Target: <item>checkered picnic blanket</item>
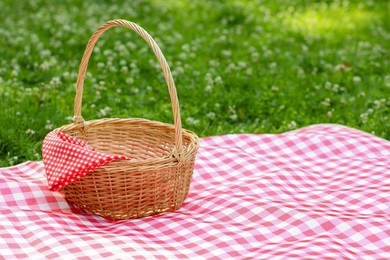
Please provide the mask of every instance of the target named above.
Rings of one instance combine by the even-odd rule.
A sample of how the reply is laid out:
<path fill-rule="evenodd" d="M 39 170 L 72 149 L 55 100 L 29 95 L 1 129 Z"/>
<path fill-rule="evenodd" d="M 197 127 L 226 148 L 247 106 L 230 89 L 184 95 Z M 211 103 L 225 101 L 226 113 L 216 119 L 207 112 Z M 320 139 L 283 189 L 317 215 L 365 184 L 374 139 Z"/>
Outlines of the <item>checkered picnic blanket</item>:
<path fill-rule="evenodd" d="M 215 136 L 201 139 L 201 147 L 198 153 L 191 190 L 182 208 L 177 211 L 134 220 L 112 221 L 84 212 L 67 203 L 61 193 L 48 191 L 42 163 L 29 162 L 13 167 L 0 169 L 0 259 L 20 258 L 39 259 L 47 258 L 80 259 L 95 259 L 99 258 L 118 259 L 277 259 L 293 258 L 318 259 L 335 258 L 364 259 L 390 259 L 390 142 L 360 131 L 336 125 L 315 125 L 295 131 L 277 135 L 266 134 L 262 135 L 248 134 Z"/>

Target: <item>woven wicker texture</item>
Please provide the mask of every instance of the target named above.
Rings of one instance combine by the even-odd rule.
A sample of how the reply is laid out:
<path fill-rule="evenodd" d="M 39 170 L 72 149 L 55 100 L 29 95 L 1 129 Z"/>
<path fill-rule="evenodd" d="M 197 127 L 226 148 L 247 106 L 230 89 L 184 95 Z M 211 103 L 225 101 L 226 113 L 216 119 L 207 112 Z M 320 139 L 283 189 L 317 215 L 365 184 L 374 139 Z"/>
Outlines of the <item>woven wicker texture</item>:
<path fill-rule="evenodd" d="M 129 161 L 120 161 L 112 162 L 86 175 L 79 180 L 70 184 L 63 189 L 67 200 L 82 208 L 101 216 L 114 219 L 121 219 L 138 218 L 178 209 L 182 204 L 188 194 L 193 172 L 195 157 L 200 143 L 196 134 L 182 128 L 178 100 L 175 86 L 170 69 L 163 54 L 157 44 L 147 32 L 136 24 L 125 20 L 111 20 L 102 25 L 93 35 L 88 43 L 81 62 L 76 87 L 76 94 L 74 108 L 74 123 L 57 128 L 57 130 L 85 141 L 97 151 L 109 154 L 124 155 L 133 159 Z M 143 119 L 136 119 L 132 118 L 124 119 L 114 118 L 85 121 L 81 115 L 83 86 L 89 59 L 95 44 L 104 31 L 116 26 L 131 29 L 144 39 L 152 49 L 160 64 L 165 77 L 171 99 L 174 121 L 174 125 Z"/>

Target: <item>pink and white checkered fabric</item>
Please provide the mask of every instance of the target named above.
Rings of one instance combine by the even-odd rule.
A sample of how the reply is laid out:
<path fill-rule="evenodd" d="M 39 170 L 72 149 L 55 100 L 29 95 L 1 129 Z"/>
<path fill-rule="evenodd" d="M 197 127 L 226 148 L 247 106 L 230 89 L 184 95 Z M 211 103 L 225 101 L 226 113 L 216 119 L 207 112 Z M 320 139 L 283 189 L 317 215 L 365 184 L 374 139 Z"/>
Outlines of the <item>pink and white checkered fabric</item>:
<path fill-rule="evenodd" d="M 336 125 L 317 125 L 279 135 L 255 135 L 251 134 L 231 135 L 203 138 L 196 162 L 195 171 L 190 193 L 181 209 L 175 212 L 140 219 L 123 221 L 110 221 L 84 212 L 68 204 L 60 193 L 48 191 L 42 163 L 29 162 L 13 167 L 0 169 L 0 254 L 3 259 L 21 258 L 38 259 L 46 258 L 83 259 L 103 258 L 114 259 L 276 259 L 294 258 L 317 259 L 341 258 L 358 259 L 390 259 L 390 142 L 356 130 Z"/>

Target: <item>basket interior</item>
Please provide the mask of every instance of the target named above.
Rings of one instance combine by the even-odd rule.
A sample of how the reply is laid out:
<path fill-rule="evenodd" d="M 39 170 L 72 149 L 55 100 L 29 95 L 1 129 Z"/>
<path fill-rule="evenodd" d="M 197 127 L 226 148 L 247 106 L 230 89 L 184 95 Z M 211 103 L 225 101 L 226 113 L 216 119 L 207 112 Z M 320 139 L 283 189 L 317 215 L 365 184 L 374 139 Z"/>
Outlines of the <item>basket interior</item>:
<path fill-rule="evenodd" d="M 93 147 L 96 151 L 108 154 L 117 155 L 123 155 L 131 158 L 134 160 L 142 160 L 156 158 L 166 158 L 170 156 L 174 147 L 175 131 L 174 126 L 167 124 L 146 120 L 138 121 L 125 120 L 125 122 L 119 123 L 112 123 L 108 122 L 103 124 L 97 124 L 91 123 L 85 131 L 79 127 L 74 127 L 66 129 L 59 129 L 64 132 L 81 140 L 86 141 L 89 146 Z M 183 146 L 187 147 L 191 141 L 183 130 Z M 89 122 L 96 122 L 97 120 Z"/>

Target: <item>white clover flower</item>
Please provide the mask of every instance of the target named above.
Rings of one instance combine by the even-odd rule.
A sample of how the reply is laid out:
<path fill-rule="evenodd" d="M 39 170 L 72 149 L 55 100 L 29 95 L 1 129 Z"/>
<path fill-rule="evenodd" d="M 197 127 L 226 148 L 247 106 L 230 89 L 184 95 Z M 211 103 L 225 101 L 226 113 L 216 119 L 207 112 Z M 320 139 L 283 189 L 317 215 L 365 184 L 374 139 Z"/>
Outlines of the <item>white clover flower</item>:
<path fill-rule="evenodd" d="M 35 133 L 35 131 L 31 129 L 28 129 L 24 132 L 28 135 L 34 135 Z"/>
<path fill-rule="evenodd" d="M 209 65 L 213 67 L 217 67 L 220 66 L 220 62 L 217 60 L 210 60 L 209 63 Z"/>
<path fill-rule="evenodd" d="M 272 86 L 271 89 L 272 92 L 278 92 L 279 90 L 280 89 L 276 86 Z"/>
<path fill-rule="evenodd" d="M 259 53 L 258 52 L 254 52 L 251 54 L 251 58 L 252 62 L 257 62 L 259 59 Z"/>
<path fill-rule="evenodd" d="M 303 68 L 299 66 L 297 68 L 297 72 L 298 76 L 303 77 L 305 74 L 305 72 Z"/>
<path fill-rule="evenodd" d="M 40 52 L 40 56 L 43 57 L 50 57 L 51 55 L 51 51 L 49 50 L 41 50 Z"/>
<path fill-rule="evenodd" d="M 58 61 L 53 57 L 51 57 L 49 61 L 50 65 L 50 67 L 53 67 L 58 64 Z"/>
<path fill-rule="evenodd" d="M 190 125 L 199 126 L 200 122 L 198 119 L 195 119 L 191 117 L 189 117 L 186 119 L 186 123 Z"/>
<path fill-rule="evenodd" d="M 36 161 L 38 161 L 42 159 L 41 157 L 41 154 L 40 153 L 36 153 L 34 154 Z"/>
<path fill-rule="evenodd" d="M 326 98 L 322 101 L 321 102 L 320 104 L 323 106 L 328 107 L 329 107 L 331 102 L 330 98 Z"/>
<path fill-rule="evenodd" d="M 199 78 L 202 73 L 201 72 L 197 70 L 193 70 L 192 72 L 194 76 L 194 77 Z M 188 71 L 190 66 L 187 64 L 186 63 L 185 67 Z"/>
<path fill-rule="evenodd" d="M 237 113 L 235 107 L 236 106 L 229 106 L 230 119 L 234 121 L 236 121 L 238 118 Z"/>
<path fill-rule="evenodd" d="M 140 70 L 135 63 L 133 63 L 130 65 L 131 69 L 131 74 L 134 75 L 138 75 L 140 72 Z M 115 68 L 113 65 L 112 68 Z"/>
<path fill-rule="evenodd" d="M 105 66 L 106 65 L 102 62 L 98 62 L 97 64 L 97 68 L 99 69 L 103 69 Z"/>
<path fill-rule="evenodd" d="M 364 123 L 364 124 L 368 122 L 368 114 L 366 113 L 364 113 L 360 115 L 360 120 L 361 118 L 362 123 Z"/>
<path fill-rule="evenodd" d="M 325 89 L 331 89 L 332 85 L 332 83 L 328 81 L 326 82 L 325 83 L 325 87 L 324 85 Z"/>
<path fill-rule="evenodd" d="M 333 65 L 328 63 L 327 63 L 323 65 L 325 66 L 324 67 L 328 70 L 333 70 Z"/>
<path fill-rule="evenodd" d="M 350 71 L 351 69 L 351 67 L 346 65 L 347 64 L 342 64 L 344 63 L 340 64 L 339 64 L 335 66 L 334 70 L 337 71 Z"/>
<path fill-rule="evenodd" d="M 339 87 L 341 87 L 337 84 L 334 84 L 332 88 L 332 91 L 336 93 L 340 92 L 339 91 Z"/>
<path fill-rule="evenodd" d="M 64 120 L 69 121 L 73 121 L 73 117 L 72 116 L 68 116 L 64 118 L 66 119 Z"/>
<path fill-rule="evenodd" d="M 287 124 L 287 127 L 290 129 L 295 129 L 297 125 L 298 124 L 294 121 L 291 121 L 291 122 Z"/>
<path fill-rule="evenodd" d="M 129 85 L 134 83 L 134 79 L 131 77 L 130 77 L 126 79 L 126 83 L 129 84 Z"/>
<path fill-rule="evenodd" d="M 236 67 L 234 63 L 228 63 L 230 64 L 226 67 L 225 72 L 225 73 L 229 73 L 233 70 L 236 70 Z"/>
<path fill-rule="evenodd" d="M 361 82 L 361 78 L 358 76 L 354 76 L 352 80 L 353 80 L 354 83 L 360 83 Z"/>
<path fill-rule="evenodd" d="M 231 116 L 230 114 L 230 118 L 232 121 L 236 121 L 238 118 L 237 114 L 232 114 Z"/>
<path fill-rule="evenodd" d="M 213 84 L 213 82 L 212 75 L 210 73 L 206 73 L 205 77 L 205 81 L 209 84 Z"/>
<path fill-rule="evenodd" d="M 237 65 L 242 68 L 246 68 L 247 67 L 247 63 L 243 61 L 239 61 Z"/>
<path fill-rule="evenodd" d="M 263 57 L 267 58 L 273 55 L 273 51 L 269 50 L 270 49 L 265 49 L 263 52 Z"/>
<path fill-rule="evenodd" d="M 62 76 L 65 80 L 69 80 L 70 79 L 70 75 L 72 75 L 68 72 L 64 72 Z"/>
<path fill-rule="evenodd" d="M 108 68 L 109 72 L 116 73 L 118 73 L 118 68 L 115 66 L 109 66 Z M 134 73 L 134 71 L 131 72 Z"/>
<path fill-rule="evenodd" d="M 130 91 L 132 94 L 138 94 L 140 92 L 139 88 L 131 88 Z"/>
<path fill-rule="evenodd" d="M 227 57 L 231 57 L 232 56 L 232 52 L 229 50 L 222 50 L 222 56 Z"/>
<path fill-rule="evenodd" d="M 183 44 L 185 45 L 181 45 L 183 46 L 181 47 L 183 51 L 188 52 L 190 51 L 190 47 L 189 44 Z"/>
<path fill-rule="evenodd" d="M 223 81 L 221 77 L 219 76 L 217 76 L 214 80 L 215 84 L 220 85 L 224 84 L 223 83 Z"/>
<path fill-rule="evenodd" d="M 259 25 L 258 24 L 255 28 L 255 31 L 259 33 L 262 33 L 263 31 L 263 27 Z"/>
<path fill-rule="evenodd" d="M 24 55 L 26 56 L 30 55 L 31 49 L 27 44 L 24 49 Z"/>
<path fill-rule="evenodd" d="M 122 53 L 126 51 L 126 46 L 121 43 L 117 43 L 116 41 L 116 45 L 117 44 L 114 48 L 117 52 Z"/>
<path fill-rule="evenodd" d="M 98 115 L 101 116 L 105 116 L 109 115 L 112 111 L 113 110 L 109 107 L 107 106 L 104 108 L 99 110 Z"/>
<path fill-rule="evenodd" d="M 137 47 L 138 46 L 134 43 L 130 41 L 126 43 L 127 47 L 131 50 L 135 50 Z"/>
<path fill-rule="evenodd" d="M 390 75 L 386 75 L 384 78 L 384 85 L 389 88 L 390 88 Z"/>
<path fill-rule="evenodd" d="M 176 75 L 179 75 L 184 73 L 185 72 L 183 67 L 179 66 L 175 68 L 172 73 Z"/>
<path fill-rule="evenodd" d="M 374 108 L 376 109 L 380 109 L 384 107 L 386 107 L 386 99 L 383 98 L 379 100 L 375 100 L 374 103 Z"/>
<path fill-rule="evenodd" d="M 269 68 L 272 70 L 275 70 L 277 68 L 278 64 L 275 62 L 273 62 L 269 64 Z"/>
<path fill-rule="evenodd" d="M 212 120 L 216 118 L 216 114 L 214 112 L 210 112 L 206 114 L 206 117 Z"/>
<path fill-rule="evenodd" d="M 54 127 L 54 126 L 51 122 L 50 120 L 47 120 L 45 127 L 45 129 L 49 131 L 53 129 Z"/>
<path fill-rule="evenodd" d="M 96 90 L 95 93 L 95 99 L 97 100 L 101 99 L 101 92 L 98 90 Z"/>
<path fill-rule="evenodd" d="M 39 67 L 41 70 L 46 71 L 50 69 L 50 63 L 48 61 L 44 61 Z"/>
<path fill-rule="evenodd" d="M 134 61 L 130 63 L 130 68 L 135 69 L 139 68 L 138 67 L 136 62 Z"/>
<path fill-rule="evenodd" d="M 114 53 L 113 52 L 112 50 L 108 49 L 107 49 L 103 51 L 103 55 L 107 57 L 112 57 Z"/>
<path fill-rule="evenodd" d="M 159 31 L 164 31 L 162 32 L 167 31 L 168 31 L 170 27 L 170 26 L 164 23 L 161 23 L 161 21 L 158 25 Z"/>
<path fill-rule="evenodd" d="M 185 52 L 181 53 L 178 55 L 178 58 L 182 60 L 188 59 L 187 58 L 187 53 L 183 53 Z"/>
<path fill-rule="evenodd" d="M 128 71 L 128 67 L 126 66 L 122 66 L 121 69 L 122 74 L 123 73 L 127 73 Z"/>
<path fill-rule="evenodd" d="M 49 84 L 55 87 L 58 87 L 61 83 L 61 81 L 59 77 L 53 77 L 50 82 Z"/>
<path fill-rule="evenodd" d="M 150 66 L 151 67 L 158 71 L 159 73 L 161 69 L 159 62 L 154 59 L 149 59 L 148 62 Z"/>
<path fill-rule="evenodd" d="M 226 42 L 227 38 L 226 35 L 222 35 L 224 34 L 220 35 L 217 39 L 217 42 L 223 42 L 221 43 Z"/>
<path fill-rule="evenodd" d="M 204 90 L 207 92 L 211 92 L 213 88 L 211 85 L 207 85 Z"/>
<path fill-rule="evenodd" d="M 13 69 L 15 70 L 12 70 L 11 74 L 13 77 L 17 77 L 19 73 L 19 70 L 17 69 Z"/>

